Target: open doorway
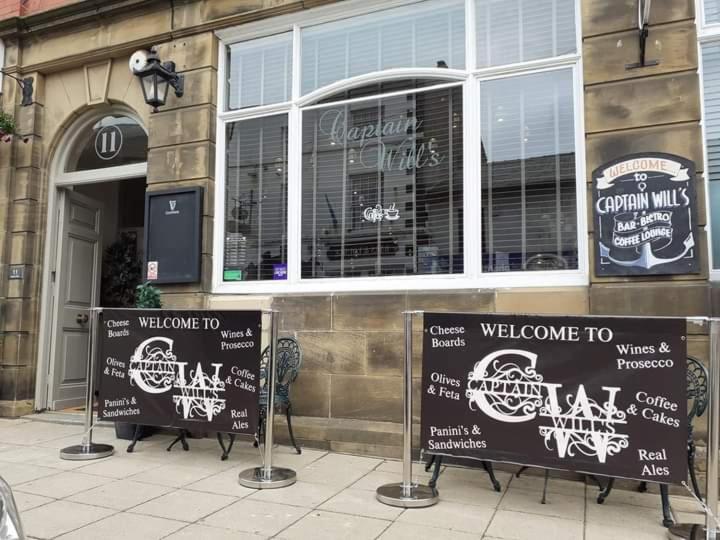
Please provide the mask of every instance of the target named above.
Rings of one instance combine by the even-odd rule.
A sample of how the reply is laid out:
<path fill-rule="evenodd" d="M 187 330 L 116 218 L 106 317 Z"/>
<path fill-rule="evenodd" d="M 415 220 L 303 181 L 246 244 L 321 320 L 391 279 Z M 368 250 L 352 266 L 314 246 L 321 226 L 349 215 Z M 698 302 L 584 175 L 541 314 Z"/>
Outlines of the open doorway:
<path fill-rule="evenodd" d="M 77 186 L 74 191 L 102 203 L 102 221 L 101 225 L 102 235 L 102 258 L 99 303 L 99 307 L 133 307 L 135 288 L 140 283 L 142 272 L 144 225 L 144 202 L 146 186 L 146 178 L 140 178 Z"/>
<path fill-rule="evenodd" d="M 89 342 L 89 309 L 96 307 L 131 307 L 134 303 L 135 288 L 142 276 L 144 217 L 147 163 L 147 134 L 135 116 L 121 111 L 101 112 L 87 115 L 69 130 L 67 143 L 61 146 L 51 174 L 52 186 L 50 191 L 41 323 L 41 332 L 36 400 L 36 409 L 64 410 L 81 408 L 85 403 Z"/>
<path fill-rule="evenodd" d="M 54 410 L 76 410 L 84 405 L 88 346 L 88 309 L 92 307 L 130 307 L 134 306 L 135 288 L 142 279 L 145 179 L 140 178 L 81 185 L 60 189 L 61 210 L 59 215 L 57 268 L 54 278 L 57 283 L 55 300 L 57 312 L 52 358 L 53 394 L 50 408 Z"/>

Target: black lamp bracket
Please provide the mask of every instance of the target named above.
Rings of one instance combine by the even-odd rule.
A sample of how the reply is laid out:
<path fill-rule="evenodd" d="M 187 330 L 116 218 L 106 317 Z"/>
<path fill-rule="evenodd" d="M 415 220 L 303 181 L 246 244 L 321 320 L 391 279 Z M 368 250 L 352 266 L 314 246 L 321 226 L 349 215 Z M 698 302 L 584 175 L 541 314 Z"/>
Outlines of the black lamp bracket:
<path fill-rule="evenodd" d="M 638 0 L 639 50 L 639 62 L 625 65 L 627 70 L 653 66 L 659 65 L 659 60 L 654 60 L 646 61 L 646 46 L 649 33 L 649 20 L 651 0 Z"/>
<path fill-rule="evenodd" d="M 21 88 L 22 92 L 22 97 L 21 106 L 28 106 L 32 104 L 32 97 L 34 89 L 34 80 L 32 77 L 28 77 L 21 79 L 14 75 L 5 71 L 5 70 L 0 69 L 0 73 L 5 75 L 16 81 Z"/>
<path fill-rule="evenodd" d="M 162 64 L 163 69 L 171 76 L 168 80 L 168 84 L 174 89 L 176 97 L 182 97 L 184 93 L 184 76 L 181 74 L 177 74 L 175 70 L 176 68 L 174 61 L 169 61 Z"/>

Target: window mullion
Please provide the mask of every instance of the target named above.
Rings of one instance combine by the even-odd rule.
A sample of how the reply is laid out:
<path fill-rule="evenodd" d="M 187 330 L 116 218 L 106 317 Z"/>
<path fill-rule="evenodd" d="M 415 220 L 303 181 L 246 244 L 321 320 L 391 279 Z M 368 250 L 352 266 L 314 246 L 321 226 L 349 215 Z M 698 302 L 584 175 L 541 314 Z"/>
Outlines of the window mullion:
<path fill-rule="evenodd" d="M 288 217 L 287 221 L 288 255 L 288 279 L 291 284 L 299 282 L 301 278 L 301 263 L 302 215 L 301 211 L 302 197 L 302 112 L 297 106 L 293 106 L 289 114 L 288 145 L 288 189 L 287 194 L 288 198 L 287 205 Z"/>
<path fill-rule="evenodd" d="M 481 145 L 479 101 L 480 103 L 479 84 L 477 78 L 471 77 L 465 83 L 463 87 L 463 105 L 462 109 L 463 119 L 463 230 L 464 274 L 473 279 L 477 279 L 481 272 L 481 259 L 479 255 L 481 248 L 481 218 L 482 214 L 480 185 L 481 179 L 480 163 Z"/>

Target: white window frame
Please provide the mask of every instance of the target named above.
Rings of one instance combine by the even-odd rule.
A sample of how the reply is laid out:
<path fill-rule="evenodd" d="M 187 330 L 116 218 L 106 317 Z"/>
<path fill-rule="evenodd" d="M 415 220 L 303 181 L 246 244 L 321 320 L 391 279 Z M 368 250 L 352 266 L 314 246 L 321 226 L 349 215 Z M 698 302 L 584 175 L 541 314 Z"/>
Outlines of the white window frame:
<path fill-rule="evenodd" d="M 212 291 L 218 294 L 320 293 L 366 291 L 432 290 L 580 286 L 587 286 L 589 279 L 584 109 L 580 0 L 575 0 L 576 53 L 502 66 L 476 69 L 475 0 L 465 0 L 466 69 L 428 68 L 403 68 L 371 73 L 336 82 L 301 96 L 301 28 L 370 13 L 377 10 L 414 4 L 425 0 L 347 0 L 342 2 L 217 31 L 219 39 L 218 94 L 218 119 L 216 127 L 215 211 Z M 464 273 L 458 274 L 382 276 L 355 278 L 301 278 L 301 249 L 302 151 L 299 142 L 302 132 L 302 113 L 305 106 L 343 90 L 371 83 L 404 78 L 438 78 L 443 86 L 462 84 L 463 88 L 464 171 L 463 175 L 464 245 Z M 480 147 L 480 82 L 487 80 L 549 71 L 572 69 L 574 88 L 576 202 L 578 269 L 569 270 L 499 272 L 481 272 L 481 233 L 482 219 L 479 211 L 481 175 L 480 153 L 472 150 Z M 224 281 L 226 123 L 282 113 L 288 114 L 288 219 L 287 254 L 288 276 L 286 280 Z M 293 48 L 291 101 L 239 110 L 228 110 L 226 104 L 228 64 L 226 47 L 230 44 L 293 31 Z M 391 96 L 395 93 L 386 93 L 372 98 Z M 346 102 L 360 101 L 368 98 L 357 98 Z"/>
<path fill-rule="evenodd" d="M 720 267 L 716 268 L 712 267 L 714 262 L 712 236 L 712 227 L 710 201 L 710 182 L 708 166 L 707 135 L 705 118 L 706 118 L 702 51 L 703 45 L 720 42 L 720 23 L 705 24 L 703 0 L 695 0 L 697 40 L 698 77 L 700 82 L 700 102 L 701 110 L 700 121 L 702 141 L 703 165 L 703 185 L 705 193 L 705 227 L 707 242 L 707 261 L 710 281 L 720 281 Z"/>

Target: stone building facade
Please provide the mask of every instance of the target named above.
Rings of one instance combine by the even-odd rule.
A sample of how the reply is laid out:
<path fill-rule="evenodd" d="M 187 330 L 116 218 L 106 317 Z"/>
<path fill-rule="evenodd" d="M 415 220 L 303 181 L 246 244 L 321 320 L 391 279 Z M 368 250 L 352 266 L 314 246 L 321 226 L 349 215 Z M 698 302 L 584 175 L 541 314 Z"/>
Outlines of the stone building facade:
<path fill-rule="evenodd" d="M 20 89 L 10 77 L 3 77 L 2 110 L 15 115 L 20 136 L 0 145 L 0 336 L 0 415 L 15 416 L 50 407 L 47 394 L 48 373 L 53 362 L 47 342 L 51 315 L 47 296 L 54 270 L 47 267 L 49 245 L 58 241 L 50 208 L 57 212 L 57 163 L 75 123 L 103 111 L 130 111 L 147 133 L 147 191 L 190 186 L 203 186 L 202 278 L 198 283 L 161 286 L 166 308 L 219 308 L 274 307 L 280 311 L 282 333 L 295 336 L 303 348 L 305 364 L 292 392 L 298 436 L 305 441 L 335 449 L 397 455 L 401 439 L 402 313 L 403 309 L 490 312 L 663 316 L 704 316 L 717 313 L 720 299 L 714 292 L 707 234 L 708 198 L 702 125 L 701 80 L 698 70 L 699 28 L 693 0 L 659 2 L 652 5 L 646 56 L 660 63 L 631 71 L 625 68 L 639 57 L 636 2 L 628 0 L 583 0 L 576 3 L 580 49 L 554 63 L 579 69 L 580 88 L 574 125 L 581 131 L 575 159 L 583 166 L 587 200 L 576 207 L 586 225 L 578 229 L 578 274 L 571 280 L 556 279 L 544 272 L 528 279 L 463 282 L 458 286 L 410 285 L 351 287 L 251 289 L 223 285 L 221 254 L 216 247 L 224 218 L 218 215 L 216 180 L 228 158 L 224 115 L 225 80 L 229 80 L 221 43 L 243 40 L 244 27 L 254 36 L 260 23 L 272 28 L 273 21 L 307 17 L 335 2 L 327 0 L 111 0 L 102 3 L 83 1 L 0 21 L 7 74 L 34 78 L 35 92 L 32 106 L 20 107 Z M 625 154 L 648 151 L 674 153 L 696 162 L 701 273 L 670 276 L 597 277 L 593 268 L 592 170 Z M 154 112 L 145 104 L 138 80 L 128 69 L 128 59 L 137 50 L 153 47 L 185 77 L 185 93 Z M 689 352 L 706 361 L 708 354 L 708 334 L 689 324 Z M 10 269 L 22 269 L 23 279 L 9 279 Z M 348 1 L 348 14 L 357 12 L 361 3 Z M 409 2 L 392 2 L 399 9 Z"/>

